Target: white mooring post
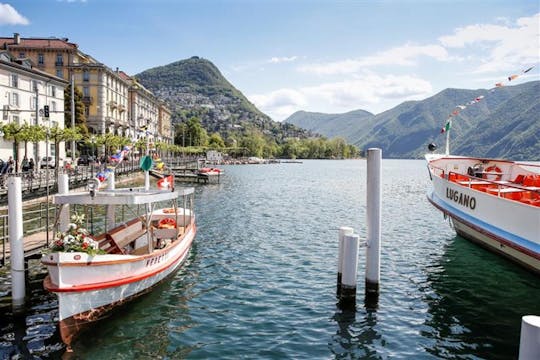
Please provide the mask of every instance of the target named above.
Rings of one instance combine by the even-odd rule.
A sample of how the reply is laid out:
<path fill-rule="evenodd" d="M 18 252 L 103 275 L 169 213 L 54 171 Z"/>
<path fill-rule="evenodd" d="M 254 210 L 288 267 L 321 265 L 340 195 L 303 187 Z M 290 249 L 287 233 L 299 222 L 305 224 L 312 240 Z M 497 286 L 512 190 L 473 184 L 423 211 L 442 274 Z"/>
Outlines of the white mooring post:
<path fill-rule="evenodd" d="M 12 293 L 12 304 L 15 309 L 22 307 L 25 302 L 25 272 L 24 249 L 23 226 L 22 199 L 21 177 L 8 177 L 8 224 L 9 238 L 11 253 L 10 259 L 11 265 Z"/>
<path fill-rule="evenodd" d="M 70 209 L 68 204 L 66 204 L 61 207 L 59 218 L 59 231 L 64 232 L 67 230 L 70 222 Z M 58 178 L 58 194 L 65 194 L 69 193 L 69 176 L 66 174 L 60 174 Z"/>
<path fill-rule="evenodd" d="M 355 308 L 356 296 L 357 272 L 358 266 L 359 236 L 358 234 L 347 234 L 343 236 L 343 251 L 342 280 L 340 298 L 340 306 L 347 308 Z"/>
<path fill-rule="evenodd" d="M 375 148 L 368 149 L 367 160 L 367 234 L 366 261 L 366 296 L 371 295 L 377 295 L 379 291 L 380 273 L 380 248 L 381 234 L 380 230 L 381 226 L 381 165 L 382 153 L 381 149 Z"/>
<path fill-rule="evenodd" d="M 111 229 L 115 227 L 115 205 L 108 205 L 107 208 L 107 229 Z M 114 171 L 113 171 L 109 173 L 107 190 L 114 190 L 115 188 L 115 175 Z"/>
<path fill-rule="evenodd" d="M 519 355 L 519 360 L 535 360 L 540 359 L 540 316 L 531 315 L 527 315 L 522 317 L 521 330 L 520 340 Z"/>
<path fill-rule="evenodd" d="M 337 296 L 340 296 L 341 292 L 342 280 L 343 264 L 344 252 L 343 243 L 345 235 L 352 235 L 354 230 L 350 227 L 340 227 L 339 232 L 338 258 L 338 262 L 337 283 Z"/>

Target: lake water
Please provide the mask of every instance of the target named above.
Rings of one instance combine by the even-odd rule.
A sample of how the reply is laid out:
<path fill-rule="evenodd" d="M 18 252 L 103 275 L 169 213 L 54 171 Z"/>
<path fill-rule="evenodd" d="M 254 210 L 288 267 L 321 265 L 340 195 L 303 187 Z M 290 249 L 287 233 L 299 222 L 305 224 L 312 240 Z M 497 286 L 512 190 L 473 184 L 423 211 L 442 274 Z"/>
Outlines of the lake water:
<path fill-rule="evenodd" d="M 364 305 L 364 278 L 365 248 L 360 249 L 356 312 L 343 312 L 336 305 L 337 238 L 339 226 L 352 226 L 364 240 L 366 231 L 366 162 L 362 160 L 344 161 L 305 161 L 301 164 L 227 166 L 219 184 L 196 186 L 196 207 L 198 234 L 189 260 L 174 278 L 96 326 L 75 345 L 73 358 L 88 359 L 352 359 L 409 359 L 434 358 L 505 359 L 518 357 L 521 316 L 529 314 L 540 315 L 540 280 L 517 266 L 455 235 L 441 214 L 428 203 L 425 194 L 429 184 L 425 162 L 418 160 L 383 160 L 381 283 L 378 307 L 367 309 Z M 18 357 L 59 358 L 64 352 L 54 320 L 57 315 L 55 298 L 42 290 L 43 271 L 36 268 L 31 277 L 32 298 L 28 314 L 15 318 L 10 313 L 10 300 L 6 297 L 7 276 L 0 277 L 1 302 L 0 359 Z"/>

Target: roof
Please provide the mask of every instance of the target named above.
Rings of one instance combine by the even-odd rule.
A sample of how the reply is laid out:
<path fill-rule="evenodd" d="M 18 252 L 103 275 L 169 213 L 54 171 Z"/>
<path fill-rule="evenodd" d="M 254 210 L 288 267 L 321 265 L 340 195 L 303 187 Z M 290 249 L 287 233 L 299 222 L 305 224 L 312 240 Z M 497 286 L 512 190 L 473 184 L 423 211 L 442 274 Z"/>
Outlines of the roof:
<path fill-rule="evenodd" d="M 0 45 L 2 48 L 6 48 L 6 46 L 11 49 L 22 48 L 33 48 L 52 49 L 56 49 L 75 50 L 79 47 L 77 44 L 68 42 L 68 39 L 61 39 L 52 37 L 50 38 L 20 38 L 19 44 L 14 44 L 14 37 L 0 37 Z"/>

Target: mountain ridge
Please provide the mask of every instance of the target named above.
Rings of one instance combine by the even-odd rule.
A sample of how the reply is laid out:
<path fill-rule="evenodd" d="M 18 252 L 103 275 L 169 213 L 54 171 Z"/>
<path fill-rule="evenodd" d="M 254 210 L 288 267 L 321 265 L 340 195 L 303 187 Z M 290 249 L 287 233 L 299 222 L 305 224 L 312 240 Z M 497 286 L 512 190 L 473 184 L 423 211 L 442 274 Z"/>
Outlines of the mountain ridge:
<path fill-rule="evenodd" d="M 347 126 L 343 127 L 342 117 L 348 118 L 349 112 L 342 114 L 319 114 L 312 116 L 310 112 L 295 113 L 284 121 L 293 124 L 312 124 L 307 129 L 325 136 L 343 136 L 346 140 L 364 150 L 370 147 L 381 147 L 385 157 L 398 158 L 421 158 L 426 151 L 427 144 L 433 141 L 444 142 L 439 133 L 450 112 L 459 104 L 464 104 L 479 96 L 485 96 L 481 101 L 462 110 L 452 121 L 452 153 L 459 155 L 507 157 L 519 160 L 540 160 L 540 122 L 538 109 L 540 105 L 540 81 L 532 81 L 523 84 L 501 88 L 492 91 L 484 89 L 469 90 L 449 88 L 423 100 L 404 102 L 393 108 L 368 118 L 359 118 L 355 121 L 349 121 Z M 467 143 L 478 138 L 483 142 L 472 146 Z M 480 138 L 476 132 L 483 125 L 483 134 Z M 520 141 L 527 145 L 524 149 L 518 145 Z M 514 128 L 509 129 L 505 122 L 511 123 Z M 504 143 L 499 141 L 500 136 L 505 138 Z M 326 129 L 333 128 L 331 133 Z M 527 138 L 519 140 L 523 135 Z M 504 134 L 498 129 L 504 129 Z"/>

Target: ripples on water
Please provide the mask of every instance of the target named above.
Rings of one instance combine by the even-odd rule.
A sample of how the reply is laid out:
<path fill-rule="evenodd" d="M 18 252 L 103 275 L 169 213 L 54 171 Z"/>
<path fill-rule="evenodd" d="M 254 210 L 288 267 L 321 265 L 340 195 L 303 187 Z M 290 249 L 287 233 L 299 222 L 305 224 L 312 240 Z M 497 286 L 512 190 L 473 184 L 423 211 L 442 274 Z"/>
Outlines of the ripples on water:
<path fill-rule="evenodd" d="M 337 253 L 337 228 L 350 225 L 365 239 L 365 161 L 306 161 L 302 164 L 292 164 L 227 167 L 221 183 L 197 187 L 196 209 L 199 232 L 189 260 L 176 277 L 97 326 L 75 346 L 74 358 L 89 359 L 151 359 L 266 358 L 270 359 L 387 358 L 470 358 L 503 359 L 517 357 L 521 315 L 539 313 L 540 286 L 537 278 L 502 259 L 456 236 L 442 217 L 427 201 L 428 174 L 423 161 L 383 160 L 383 207 L 381 271 L 381 291 L 377 310 L 366 310 L 363 303 L 365 250 L 361 249 L 356 313 L 341 312 L 336 306 L 335 289 Z M 34 303 L 21 328 L 9 317 L 2 317 L 0 358 L 9 358 L 9 354 L 21 353 L 14 344 L 25 344 L 28 352 L 40 357 L 56 357 L 63 352 L 54 323 L 56 301 L 37 286 Z"/>

